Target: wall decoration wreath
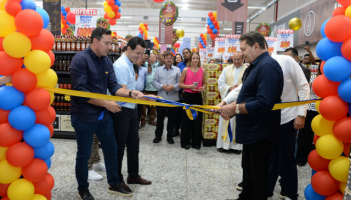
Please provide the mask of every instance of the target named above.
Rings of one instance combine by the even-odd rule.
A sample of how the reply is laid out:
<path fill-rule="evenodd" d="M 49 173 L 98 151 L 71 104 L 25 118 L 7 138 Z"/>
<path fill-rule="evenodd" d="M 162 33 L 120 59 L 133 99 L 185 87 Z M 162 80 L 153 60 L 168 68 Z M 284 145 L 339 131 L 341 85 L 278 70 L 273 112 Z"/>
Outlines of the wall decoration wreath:
<path fill-rule="evenodd" d="M 169 1 L 165 3 L 160 10 L 160 19 L 166 26 L 170 26 L 171 25 L 177 20 L 178 16 L 178 9 L 176 5 L 171 1 Z"/>

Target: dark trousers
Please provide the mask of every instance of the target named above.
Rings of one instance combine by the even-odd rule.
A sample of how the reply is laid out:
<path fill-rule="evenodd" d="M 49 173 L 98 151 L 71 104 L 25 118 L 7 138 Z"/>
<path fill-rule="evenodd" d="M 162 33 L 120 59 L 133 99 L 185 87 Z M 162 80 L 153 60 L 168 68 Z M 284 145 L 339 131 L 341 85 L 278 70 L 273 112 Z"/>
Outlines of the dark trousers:
<path fill-rule="evenodd" d="M 174 130 L 174 126 L 175 122 L 177 107 L 164 107 L 158 106 L 156 107 L 157 111 L 157 124 L 155 132 L 155 137 L 157 138 L 161 138 L 163 134 L 164 126 L 164 119 L 167 113 L 168 118 L 167 125 L 167 139 L 172 139 L 172 134 Z"/>
<path fill-rule="evenodd" d="M 190 120 L 188 116 L 187 115 L 185 110 L 182 111 L 181 128 L 181 145 L 184 146 L 186 145 L 199 146 L 201 147 L 202 135 L 202 112 L 198 112 L 197 114 L 197 118 L 194 120 Z M 202 97 L 201 93 L 191 93 L 185 92 L 183 100 L 183 103 L 189 104 L 193 104 L 202 105 Z M 191 135 L 190 137 L 190 133 L 192 133 Z M 190 141 L 191 138 L 191 143 Z"/>
<path fill-rule="evenodd" d="M 299 130 L 299 132 L 297 142 L 297 148 L 296 161 L 297 163 L 306 164 L 308 160 L 308 156 L 310 152 L 314 149 L 313 139 L 314 135 L 314 133 L 312 130 L 311 125 L 313 118 L 319 114 L 318 112 L 314 111 L 307 111 L 307 116 L 305 120 L 305 126 L 304 128 Z"/>
<path fill-rule="evenodd" d="M 120 178 L 120 182 L 124 181 L 122 173 L 121 174 L 122 168 L 122 163 L 126 145 L 127 147 L 127 159 L 128 175 L 132 178 L 139 178 L 139 145 L 140 139 L 139 141 L 138 126 L 138 114 L 137 109 L 131 109 L 123 107 L 122 106 L 122 110 L 118 113 L 112 114 L 114 129 L 116 140 L 118 147 L 118 174 Z"/>
<path fill-rule="evenodd" d="M 181 126 L 181 122 L 182 112 L 183 108 L 181 107 L 177 107 L 175 122 L 175 131 L 179 131 L 179 130 Z M 179 91 L 179 100 L 180 98 L 179 102 L 181 103 L 183 102 L 182 99 L 183 99 L 182 94 L 183 89 Z"/>
<path fill-rule="evenodd" d="M 144 104 L 143 106 L 143 104 L 139 104 L 137 105 L 138 117 L 138 127 L 139 125 L 141 120 L 141 116 Z"/>
<path fill-rule="evenodd" d="M 90 159 L 92 148 L 94 133 L 95 133 L 99 140 L 101 144 L 104 156 L 106 168 L 107 179 L 110 186 L 116 186 L 119 182 L 120 179 L 118 175 L 117 152 L 117 145 L 115 140 L 115 136 L 113 130 L 113 122 L 110 116 L 106 121 L 89 122 L 81 120 L 73 114 L 71 116 L 71 122 L 76 134 L 77 147 L 78 151 L 77 151 L 75 171 L 76 171 L 76 177 L 78 184 L 78 190 L 82 190 L 89 187 L 88 178 L 88 160 Z"/>
<path fill-rule="evenodd" d="M 268 191 L 269 175 L 269 162 L 271 154 L 273 143 L 267 140 L 259 140 L 252 144 L 244 144 L 243 147 L 242 156 L 243 178 L 243 191 L 240 193 L 239 198 L 241 200 L 267 200 Z"/>
<path fill-rule="evenodd" d="M 267 197 L 273 196 L 273 193 L 279 174 L 282 178 L 282 188 L 284 186 L 287 197 L 293 200 L 298 200 L 297 188 L 298 190 L 298 184 L 297 171 L 296 160 L 294 156 L 295 148 L 296 141 L 297 131 L 294 127 L 294 120 L 280 126 L 279 143 L 273 145 L 271 157 L 270 162 L 269 175 L 269 193 Z"/>

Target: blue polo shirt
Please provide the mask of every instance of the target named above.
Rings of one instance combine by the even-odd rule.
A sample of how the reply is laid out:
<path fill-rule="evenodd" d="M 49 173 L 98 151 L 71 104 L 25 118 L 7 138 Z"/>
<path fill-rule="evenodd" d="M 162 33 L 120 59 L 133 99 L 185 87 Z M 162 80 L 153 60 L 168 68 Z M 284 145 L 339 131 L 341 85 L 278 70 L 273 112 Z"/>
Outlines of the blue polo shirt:
<path fill-rule="evenodd" d="M 110 93 L 115 94 L 118 89 L 122 88 L 116 81 L 115 73 L 113 69 L 113 65 L 111 61 L 108 57 L 98 57 L 89 47 L 86 49 L 76 54 L 73 58 L 70 67 L 71 75 L 71 79 L 72 89 L 75 90 L 94 93 L 105 94 L 108 89 Z M 71 113 L 75 115 L 80 119 L 84 121 L 92 122 L 96 122 L 101 115 L 102 120 L 106 120 L 110 116 L 110 112 L 109 112 L 103 107 L 98 106 L 88 103 L 89 98 L 71 96 Z M 103 111 L 105 113 L 102 115 Z"/>
<path fill-rule="evenodd" d="M 181 72 L 181 74 L 184 69 L 185 68 L 187 67 L 187 63 L 184 62 L 186 61 L 183 61 L 179 63 L 177 67 L 180 68 Z"/>
<path fill-rule="evenodd" d="M 242 144 L 251 144 L 263 139 L 265 139 L 274 143 L 278 143 L 280 127 L 281 114 L 281 110 L 271 111 L 276 103 L 281 103 L 281 97 L 283 89 L 283 73 L 281 68 L 277 61 L 276 61 L 266 52 L 255 59 L 246 70 L 243 77 L 243 85 L 238 97 L 237 102 L 239 104 L 244 103 L 249 114 L 240 114 L 236 115 L 236 142 Z"/>
<path fill-rule="evenodd" d="M 121 54 L 123 55 L 113 64 L 113 68 L 115 72 L 115 74 L 118 84 L 123 85 L 127 85 L 127 89 L 132 90 L 136 90 L 136 86 L 135 73 L 134 69 L 133 64 L 125 54 Z M 116 102 L 119 104 L 123 107 L 134 109 L 136 104 L 130 103 L 121 104 L 124 102 Z"/>

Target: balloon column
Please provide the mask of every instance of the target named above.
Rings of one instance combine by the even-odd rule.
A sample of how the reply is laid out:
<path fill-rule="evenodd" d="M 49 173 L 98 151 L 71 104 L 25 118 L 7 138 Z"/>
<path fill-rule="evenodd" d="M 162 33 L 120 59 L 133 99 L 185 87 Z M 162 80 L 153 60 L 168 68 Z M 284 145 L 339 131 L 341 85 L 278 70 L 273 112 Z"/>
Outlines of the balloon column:
<path fill-rule="evenodd" d="M 54 186 L 54 177 L 47 172 L 51 165 L 51 157 L 54 152 L 54 145 L 49 141 L 53 133 L 53 123 L 56 115 L 55 111 L 50 105 L 54 98 L 53 94 L 36 86 L 41 86 L 54 87 L 57 83 L 57 74 L 49 67 L 53 65 L 55 57 L 51 50 L 54 44 L 54 37 L 49 30 L 44 29 L 49 21 L 49 17 L 45 10 L 36 7 L 32 0 L 23 0 L 19 3 L 18 1 L 8 1 L 5 6 L 5 10 L 0 7 L 0 42 L 0 75 L 7 76 L 12 75 L 12 86 L 4 86 L 0 88 L 0 197 L 4 199 L 17 200 L 28 200 L 32 199 L 41 200 L 51 200 L 51 191 Z"/>
<path fill-rule="evenodd" d="M 61 6 L 61 30 L 62 34 L 66 34 L 70 24 L 67 19 L 68 13 L 70 13 L 70 9 L 69 7 L 64 8 L 66 7 Z M 72 17 L 71 14 L 70 15 L 70 17 Z M 75 21 L 75 20 L 74 18 L 74 23 Z M 75 17 L 75 13 L 74 16 Z M 70 19 L 71 21 L 71 18 Z"/>
<path fill-rule="evenodd" d="M 207 34 L 200 34 L 199 41 L 199 48 L 201 49 L 205 49 L 207 45 Z"/>
<path fill-rule="evenodd" d="M 158 37 L 154 37 L 153 39 L 154 45 L 155 46 L 159 49 L 159 41 Z"/>
<path fill-rule="evenodd" d="M 109 20 L 110 25 L 115 25 L 117 19 L 120 19 L 121 15 L 121 2 L 118 0 L 106 0 L 103 5 L 104 5 L 104 10 L 106 13 L 104 14 L 104 18 L 108 20 Z"/>
<path fill-rule="evenodd" d="M 149 39 L 148 38 L 148 25 L 149 24 L 145 23 L 146 24 L 140 23 L 139 28 L 139 37 L 141 37 L 145 40 Z"/>
<path fill-rule="evenodd" d="M 207 33 L 210 34 L 210 38 L 213 39 L 217 38 L 216 37 L 219 33 L 220 26 L 218 21 L 217 20 L 217 11 L 213 12 L 209 12 L 208 14 L 207 23 L 208 24 L 207 29 Z"/>
<path fill-rule="evenodd" d="M 315 117 L 312 122 L 312 129 L 315 134 L 314 142 L 316 146 L 316 150 L 312 151 L 308 158 L 309 165 L 317 172 L 312 176 L 311 184 L 305 188 L 305 196 L 307 200 L 324 199 L 342 199 L 340 192 L 344 192 L 345 187 L 348 177 L 350 162 L 347 157 L 349 153 L 351 137 L 351 117 L 346 117 L 349 111 L 349 107 L 348 103 L 351 103 L 351 10 L 350 1 L 342 0 L 337 0 L 343 7 L 335 10 L 332 17 L 324 22 L 321 29 L 321 34 L 323 38 L 317 45 L 316 50 L 317 54 L 323 61 L 321 67 L 322 75 L 318 76 L 314 81 L 312 87 L 315 94 L 323 99 L 320 103 L 316 103 L 316 108 L 320 114 Z M 339 31 L 339 27 L 343 27 L 343 31 Z M 338 12 L 343 9 L 345 12 Z"/>

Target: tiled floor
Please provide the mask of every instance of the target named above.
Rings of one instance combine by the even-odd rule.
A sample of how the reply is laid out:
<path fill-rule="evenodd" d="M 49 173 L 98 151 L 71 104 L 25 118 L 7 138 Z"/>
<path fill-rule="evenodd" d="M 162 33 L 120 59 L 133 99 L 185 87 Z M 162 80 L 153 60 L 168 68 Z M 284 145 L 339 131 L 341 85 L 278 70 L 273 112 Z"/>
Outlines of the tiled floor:
<path fill-rule="evenodd" d="M 134 193 L 132 197 L 122 197 L 115 195 L 111 195 L 107 193 L 106 172 L 98 172 L 105 178 L 101 181 L 90 181 L 90 191 L 97 200 L 125 199 L 132 200 L 219 200 L 226 200 L 235 199 L 239 193 L 234 186 L 242 180 L 241 155 L 229 154 L 225 154 L 217 152 L 215 147 L 203 147 L 199 150 L 192 149 L 186 150 L 180 148 L 180 140 L 179 136 L 175 138 L 175 144 L 169 145 L 165 139 L 165 135 L 160 143 L 156 144 L 152 143 L 155 127 L 147 125 L 140 133 L 140 173 L 143 178 L 153 181 L 152 185 L 146 186 L 136 186 L 130 185 Z M 60 139 L 51 139 L 56 149 L 52 161 L 52 166 L 49 172 L 55 177 L 55 186 L 52 192 L 52 200 L 79 200 L 76 194 L 77 185 L 74 168 L 75 164 L 76 146 L 76 140 Z M 304 188 L 310 183 L 311 169 L 308 165 L 304 167 L 298 167 L 299 179 L 299 191 L 300 199 L 305 199 L 303 195 Z M 275 189 L 274 199 L 279 200 L 280 187 L 277 185 Z M 124 165 L 122 170 L 125 177 L 127 176 L 126 159 L 124 159 Z"/>

